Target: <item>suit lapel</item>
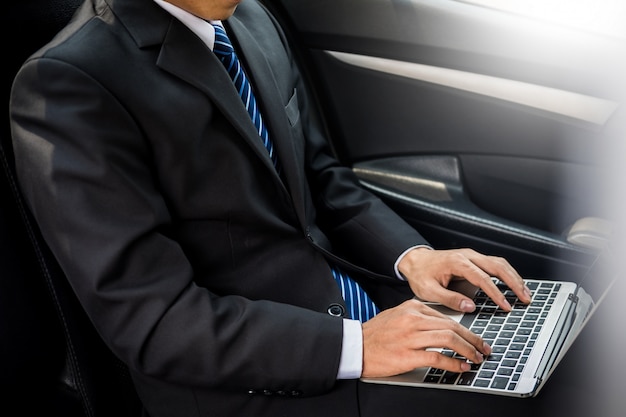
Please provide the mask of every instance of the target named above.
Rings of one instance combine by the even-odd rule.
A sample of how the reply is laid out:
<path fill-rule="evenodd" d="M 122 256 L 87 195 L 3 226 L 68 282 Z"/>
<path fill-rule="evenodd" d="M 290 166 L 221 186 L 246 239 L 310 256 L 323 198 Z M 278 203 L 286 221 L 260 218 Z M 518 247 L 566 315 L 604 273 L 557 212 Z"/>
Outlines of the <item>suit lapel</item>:
<path fill-rule="evenodd" d="M 160 67 L 197 87 L 211 97 L 214 104 L 239 132 L 247 143 L 253 148 L 255 152 L 263 161 L 271 175 L 275 175 L 278 182 L 280 180 L 251 120 L 237 93 L 232 87 L 232 81 L 224 69 L 221 63 L 199 38 L 195 36 L 181 23 L 176 19 L 172 18 L 170 27 L 165 37 L 157 63 Z"/>
<path fill-rule="evenodd" d="M 283 177 L 287 183 L 292 198 L 301 219 L 304 219 L 304 170 L 294 150 L 294 145 L 290 125 L 285 109 L 286 99 L 281 96 L 275 75 L 263 49 L 257 41 L 235 14 L 227 20 L 227 29 L 231 37 L 235 38 L 237 42 L 238 54 L 243 61 L 248 75 L 253 85 L 256 97 L 262 111 L 284 172 Z"/>

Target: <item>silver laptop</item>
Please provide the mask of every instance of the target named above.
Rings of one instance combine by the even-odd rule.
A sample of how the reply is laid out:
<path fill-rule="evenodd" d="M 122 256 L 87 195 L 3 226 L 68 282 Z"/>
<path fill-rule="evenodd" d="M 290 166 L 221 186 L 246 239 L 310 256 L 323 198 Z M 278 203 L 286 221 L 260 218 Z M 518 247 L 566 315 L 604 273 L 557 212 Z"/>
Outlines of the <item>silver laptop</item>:
<path fill-rule="evenodd" d="M 507 313 L 500 309 L 479 289 L 465 281 L 456 281 L 454 289 L 473 297 L 477 307 L 474 313 L 458 313 L 438 304 L 430 304 L 435 308 L 451 317 L 481 336 L 491 345 L 493 352 L 482 364 L 471 364 L 471 370 L 463 373 L 455 373 L 433 368 L 419 368 L 407 373 L 391 377 L 379 378 L 362 378 L 363 382 L 478 392 L 520 397 L 531 397 L 537 394 L 587 322 L 615 280 L 615 270 L 610 266 L 607 254 L 601 254 L 595 260 L 579 284 L 573 282 L 526 279 L 526 283 L 533 293 L 533 302 L 528 305 L 521 303 L 509 288 L 498 279 L 493 280 L 504 293 L 512 306 L 512 311 Z M 454 352 L 444 349 L 433 349 L 450 356 L 466 360 Z"/>

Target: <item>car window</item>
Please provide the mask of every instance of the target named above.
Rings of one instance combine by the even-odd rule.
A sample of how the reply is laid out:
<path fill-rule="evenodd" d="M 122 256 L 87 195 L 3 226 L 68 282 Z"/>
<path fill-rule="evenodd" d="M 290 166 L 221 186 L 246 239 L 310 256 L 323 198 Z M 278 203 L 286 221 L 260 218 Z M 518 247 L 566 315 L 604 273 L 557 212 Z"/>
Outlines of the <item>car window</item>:
<path fill-rule="evenodd" d="M 534 18 L 601 34 L 626 39 L 626 3 L 622 0 L 459 0 L 464 2 L 522 15 Z"/>

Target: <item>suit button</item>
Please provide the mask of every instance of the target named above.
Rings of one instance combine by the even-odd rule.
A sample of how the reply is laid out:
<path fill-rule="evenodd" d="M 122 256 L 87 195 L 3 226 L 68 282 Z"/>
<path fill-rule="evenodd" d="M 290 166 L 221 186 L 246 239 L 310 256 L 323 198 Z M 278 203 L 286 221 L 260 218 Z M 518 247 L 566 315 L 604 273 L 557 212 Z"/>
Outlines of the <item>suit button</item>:
<path fill-rule="evenodd" d="M 298 397 L 302 395 L 302 392 L 297 390 L 292 390 L 290 393 L 291 396 L 294 397 Z"/>
<path fill-rule="evenodd" d="M 344 307 L 342 305 L 334 303 L 329 306 L 327 310 L 328 314 L 335 317 L 340 317 L 344 315 L 345 311 Z"/>
<path fill-rule="evenodd" d="M 257 394 L 257 391 L 253 389 L 249 389 L 248 392 L 249 395 L 253 395 Z"/>
<path fill-rule="evenodd" d="M 265 396 L 271 396 L 275 393 L 273 391 L 266 389 L 262 391 Z"/>

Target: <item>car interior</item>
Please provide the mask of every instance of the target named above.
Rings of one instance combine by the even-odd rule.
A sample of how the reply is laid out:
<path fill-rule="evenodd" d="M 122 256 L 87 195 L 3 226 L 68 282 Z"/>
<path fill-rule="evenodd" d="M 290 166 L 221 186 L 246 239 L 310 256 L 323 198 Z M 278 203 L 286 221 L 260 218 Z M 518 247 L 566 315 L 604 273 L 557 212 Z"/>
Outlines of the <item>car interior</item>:
<path fill-rule="evenodd" d="M 491 9 L 470 2 L 447 0 L 268 0 L 263 2 L 282 25 L 301 63 L 338 158 L 353 169 L 367 188 L 381 197 L 438 248 L 469 247 L 508 259 L 524 277 L 578 281 L 613 232 L 604 194 L 612 191 L 604 169 L 607 146 L 618 126 L 623 89 L 615 88 L 626 72 L 618 52 L 622 44 L 610 36 Z M 52 416 L 141 416 L 142 409 L 125 367 L 103 343 L 80 306 L 24 204 L 15 177 L 8 117 L 0 130 L 0 355 L 0 387 L 7 404 L 16 404 L 21 411 L 44 407 Z M 485 409 L 484 397 L 474 394 L 416 390 L 414 394 L 444 406 L 428 415 L 470 414 L 490 415 L 586 415 L 593 406 L 595 415 L 610 416 L 616 403 L 615 388 L 598 383 L 598 372 L 614 370 L 606 356 L 618 348 L 603 348 L 592 362 L 586 361 L 599 338 L 612 340 L 616 336 L 601 324 L 613 321 L 607 306 L 594 317 L 540 396 L 528 399 L 495 398 Z M 9 34 L 2 86 L 6 116 L 12 79 L 25 59 L 54 36 L 69 19 L 82 0 L 23 0 L 6 5 L 2 21 Z M 379 405 L 382 416 L 389 412 L 388 405 Z M 574 372 L 566 364 L 583 364 Z M 381 387 L 402 392 L 412 388 Z M 594 383 L 579 377 L 588 374 Z"/>

